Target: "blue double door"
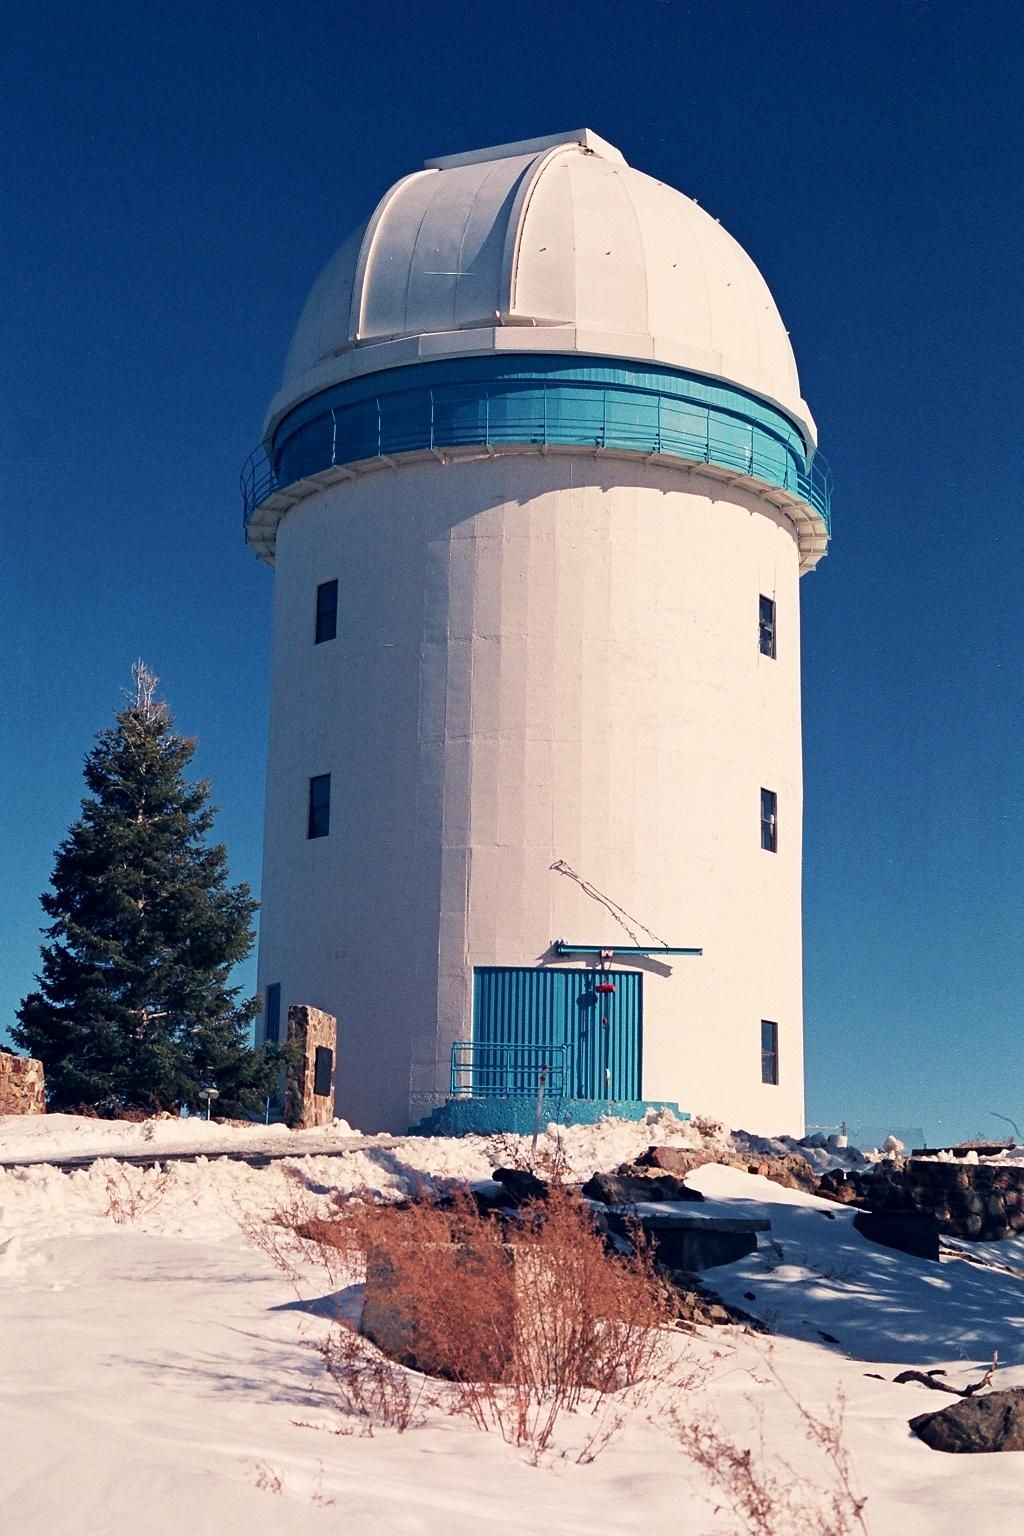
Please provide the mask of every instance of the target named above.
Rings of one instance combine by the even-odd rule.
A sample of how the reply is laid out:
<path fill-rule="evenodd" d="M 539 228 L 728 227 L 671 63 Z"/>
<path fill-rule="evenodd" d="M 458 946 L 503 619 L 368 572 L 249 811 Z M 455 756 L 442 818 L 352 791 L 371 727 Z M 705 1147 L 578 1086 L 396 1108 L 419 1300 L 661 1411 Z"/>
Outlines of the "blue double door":
<path fill-rule="evenodd" d="M 474 1018 L 473 1025 L 474 1093 L 484 1096 L 536 1094 L 542 1069 L 549 1092 L 582 1099 L 623 1101 L 641 1098 L 642 1066 L 642 972 L 512 967 L 480 967 L 474 971 Z"/>

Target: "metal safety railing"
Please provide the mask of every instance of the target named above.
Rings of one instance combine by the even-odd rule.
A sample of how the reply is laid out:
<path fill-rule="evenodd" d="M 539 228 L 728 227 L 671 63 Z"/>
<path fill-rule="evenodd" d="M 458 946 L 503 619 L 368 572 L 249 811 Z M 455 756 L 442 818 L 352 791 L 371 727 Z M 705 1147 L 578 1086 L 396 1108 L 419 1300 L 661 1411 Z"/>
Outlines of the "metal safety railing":
<path fill-rule="evenodd" d="M 459 1040 L 453 1044 L 451 1052 L 451 1093 L 453 1097 L 478 1098 L 533 1097 L 541 1088 L 546 1095 L 561 1096 L 565 1093 L 566 1071 L 566 1047 L 561 1045 L 490 1044 Z"/>
<path fill-rule="evenodd" d="M 832 479 L 826 460 L 817 453 L 809 467 L 802 467 L 794 446 L 764 424 L 677 396 L 607 385 L 574 383 L 571 387 L 527 388 L 449 385 L 391 392 L 333 407 L 296 428 L 276 450 L 274 464 L 260 447 L 243 466 L 240 483 L 246 527 L 257 508 L 278 491 L 334 467 L 425 451 L 438 453 L 467 448 L 560 447 L 627 452 L 713 465 L 790 492 L 819 512 L 830 534 Z"/>

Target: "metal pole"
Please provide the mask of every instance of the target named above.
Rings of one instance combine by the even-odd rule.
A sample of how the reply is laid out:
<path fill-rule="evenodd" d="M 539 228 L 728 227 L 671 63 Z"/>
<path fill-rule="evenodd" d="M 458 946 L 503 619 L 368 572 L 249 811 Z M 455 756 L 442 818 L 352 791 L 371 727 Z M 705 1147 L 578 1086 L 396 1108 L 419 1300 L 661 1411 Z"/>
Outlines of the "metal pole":
<path fill-rule="evenodd" d="M 535 1108 L 534 1123 L 531 1153 L 531 1169 L 533 1168 L 536 1156 L 540 1125 L 544 1102 L 546 1081 L 548 1068 L 546 1064 L 541 1066 L 538 1082 L 538 1089 Z"/>

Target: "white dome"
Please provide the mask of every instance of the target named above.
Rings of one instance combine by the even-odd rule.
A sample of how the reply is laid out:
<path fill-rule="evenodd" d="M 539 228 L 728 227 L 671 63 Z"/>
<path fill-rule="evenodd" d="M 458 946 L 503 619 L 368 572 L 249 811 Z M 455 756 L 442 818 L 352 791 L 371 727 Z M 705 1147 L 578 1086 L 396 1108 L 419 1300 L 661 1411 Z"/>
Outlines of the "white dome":
<path fill-rule="evenodd" d="M 292 406 L 336 382 L 402 364 L 490 352 L 546 352 L 662 363 L 732 383 L 778 405 L 814 443 L 814 422 L 802 397 L 792 347 L 771 293 L 753 262 L 733 238 L 691 199 L 627 165 L 620 152 L 588 130 L 435 160 L 391 187 L 368 222 L 352 234 L 329 261 L 306 302 L 290 347 L 281 390 L 270 407 L 266 435 Z"/>

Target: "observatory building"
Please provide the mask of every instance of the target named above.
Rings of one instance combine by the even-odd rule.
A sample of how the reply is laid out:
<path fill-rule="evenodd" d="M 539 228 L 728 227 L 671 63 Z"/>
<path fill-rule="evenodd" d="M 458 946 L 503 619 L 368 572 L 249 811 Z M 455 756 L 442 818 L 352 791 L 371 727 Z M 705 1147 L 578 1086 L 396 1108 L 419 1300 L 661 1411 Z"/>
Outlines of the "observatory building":
<path fill-rule="evenodd" d="M 526 1129 L 535 1116 L 575 1121 L 666 1102 L 765 1133 L 803 1131 L 799 580 L 826 552 L 830 495 L 788 335 L 766 284 L 738 243 L 690 198 L 628 166 L 618 150 L 586 130 L 432 160 L 394 185 L 333 256 L 310 292 L 243 486 L 248 544 L 275 568 L 270 734 L 259 972 L 265 1037 L 279 1038 L 288 1003 L 308 1003 L 338 1016 L 337 1111 L 368 1131 L 408 1127 Z"/>

